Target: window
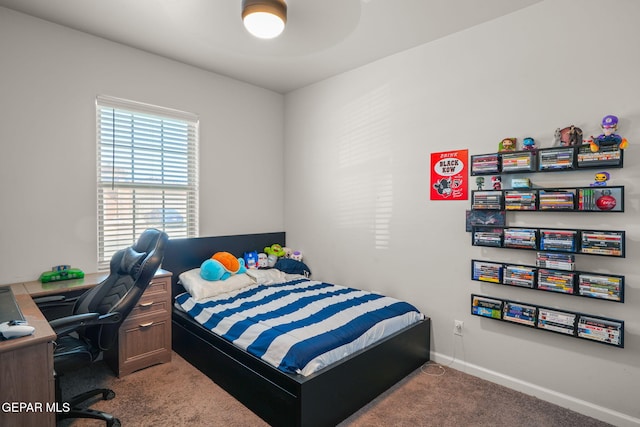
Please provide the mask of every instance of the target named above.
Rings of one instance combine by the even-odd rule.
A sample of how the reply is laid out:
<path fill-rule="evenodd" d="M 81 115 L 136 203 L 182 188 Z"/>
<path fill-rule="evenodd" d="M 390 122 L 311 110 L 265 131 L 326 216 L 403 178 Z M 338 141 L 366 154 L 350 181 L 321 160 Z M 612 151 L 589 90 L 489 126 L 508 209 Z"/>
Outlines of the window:
<path fill-rule="evenodd" d="M 99 95 L 96 102 L 97 140 L 98 270 L 108 269 L 111 257 L 118 250 L 133 244 L 146 228 L 156 228 L 164 231 L 172 238 L 196 237 L 198 233 L 198 172 L 197 168 L 198 118 L 192 114 Z"/>

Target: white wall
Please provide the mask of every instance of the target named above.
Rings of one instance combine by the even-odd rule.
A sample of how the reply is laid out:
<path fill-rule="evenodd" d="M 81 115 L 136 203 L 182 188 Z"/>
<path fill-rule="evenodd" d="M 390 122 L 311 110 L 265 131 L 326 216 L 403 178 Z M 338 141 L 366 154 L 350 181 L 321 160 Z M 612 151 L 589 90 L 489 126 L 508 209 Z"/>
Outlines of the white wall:
<path fill-rule="evenodd" d="M 56 264 L 71 264 L 89 273 L 97 270 L 95 96 L 103 94 L 196 113 L 200 118 L 200 234 L 206 236 L 283 230 L 283 96 L 279 94 L 36 19 L 0 7 L 0 279 L 0 284 L 37 279 L 38 274 Z"/>
<path fill-rule="evenodd" d="M 632 0 L 547 0 L 524 10 L 385 59 L 285 95 L 285 226 L 289 246 L 302 250 L 315 278 L 383 292 L 411 301 L 432 318 L 432 349 L 436 360 L 482 376 L 619 425 L 640 425 L 638 398 L 640 371 L 640 274 L 636 263 L 640 248 L 640 147 L 640 54 L 638 49 L 640 2 Z M 470 281 L 471 258 L 535 264 L 535 252 L 472 247 L 464 224 L 469 202 L 429 201 L 429 153 L 468 148 L 471 155 L 493 152 L 504 137 L 533 137 L 540 146 L 551 146 L 554 129 L 572 124 L 582 128 L 586 135 L 598 135 L 601 117 L 615 113 L 622 119 L 618 132 L 630 140 L 623 169 L 611 169 L 611 185 L 625 185 L 625 212 L 620 214 L 582 213 L 509 213 L 509 224 L 572 228 L 623 229 L 627 231 L 626 259 L 577 255 L 577 269 L 626 275 L 626 302 L 621 304 Z M 617 348 L 470 315 L 470 293 L 478 293 L 626 320 L 625 349 Z M 529 176 L 538 185 L 589 185 L 596 170 Z M 453 319 L 464 320 L 464 337 L 453 337 Z"/>
<path fill-rule="evenodd" d="M 433 319 L 433 358 L 470 372 L 528 392 L 619 425 L 640 425 L 640 408 L 636 405 L 640 364 L 640 275 L 636 264 L 640 247 L 640 194 L 638 169 L 640 136 L 640 81 L 637 77 L 640 3 L 633 0 L 547 0 L 528 9 L 391 57 L 287 95 L 281 95 L 0 8 L 0 284 L 33 279 L 53 264 L 70 263 L 89 272 L 96 269 L 95 95 L 105 94 L 192 112 L 201 117 L 201 236 L 286 230 L 290 246 L 303 251 L 315 277 L 383 292 L 411 301 Z M 493 152 L 501 138 L 533 136 L 542 146 L 549 146 L 553 129 L 573 123 L 589 134 L 597 134 L 600 117 L 611 112 L 621 116 L 620 131 L 631 143 L 625 154 L 625 169 L 613 169 L 611 185 L 625 185 L 626 204 L 624 214 L 512 214 L 509 223 L 627 230 L 627 259 L 578 256 L 578 269 L 624 274 L 627 282 L 625 304 L 619 304 L 482 284 L 470 280 L 470 258 L 533 264 L 533 252 L 473 248 L 463 225 L 468 202 L 433 202 L 429 200 L 429 153 L 468 147 L 471 154 Z M 470 316 L 469 294 L 480 293 L 618 318 L 627 321 L 624 350 Z M 593 172 L 531 175 L 538 185 L 585 185 L 593 180 Z M 453 319 L 465 321 L 464 337 L 453 338 Z"/>

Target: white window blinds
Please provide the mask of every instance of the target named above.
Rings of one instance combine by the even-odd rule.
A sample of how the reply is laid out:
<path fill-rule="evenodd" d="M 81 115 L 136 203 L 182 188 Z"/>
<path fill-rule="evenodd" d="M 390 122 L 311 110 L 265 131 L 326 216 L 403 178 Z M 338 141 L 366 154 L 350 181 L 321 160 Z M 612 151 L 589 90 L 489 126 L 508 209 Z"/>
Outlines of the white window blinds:
<path fill-rule="evenodd" d="M 99 270 L 108 269 L 111 257 L 118 250 L 133 244 L 146 228 L 155 228 L 165 231 L 172 239 L 198 236 L 198 118 L 194 115 L 174 110 L 103 96 L 98 96 L 96 104 L 97 136 L 98 265 Z"/>

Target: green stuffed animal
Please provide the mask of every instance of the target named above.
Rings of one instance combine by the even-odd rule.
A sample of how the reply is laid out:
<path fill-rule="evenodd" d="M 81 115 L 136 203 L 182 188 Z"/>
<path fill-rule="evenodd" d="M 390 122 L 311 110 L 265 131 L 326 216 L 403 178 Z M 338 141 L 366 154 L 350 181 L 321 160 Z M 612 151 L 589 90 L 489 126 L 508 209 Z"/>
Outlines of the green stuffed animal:
<path fill-rule="evenodd" d="M 264 252 L 268 255 L 273 255 L 277 257 L 281 257 L 285 256 L 285 252 L 281 245 L 279 244 L 274 244 L 269 247 L 264 247 Z"/>

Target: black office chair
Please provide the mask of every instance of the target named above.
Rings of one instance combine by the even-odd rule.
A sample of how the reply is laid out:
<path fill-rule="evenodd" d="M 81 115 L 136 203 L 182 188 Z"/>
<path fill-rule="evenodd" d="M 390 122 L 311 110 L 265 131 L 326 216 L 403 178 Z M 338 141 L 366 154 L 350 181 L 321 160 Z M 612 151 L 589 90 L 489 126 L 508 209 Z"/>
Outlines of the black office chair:
<path fill-rule="evenodd" d="M 56 400 L 62 405 L 60 378 L 64 373 L 79 369 L 94 362 L 102 352 L 111 348 L 115 342 L 118 335 L 119 327 L 135 306 L 162 262 L 168 237 L 165 233 L 155 229 L 148 229 L 142 233 L 135 244 L 114 254 L 110 263 L 110 275 L 102 282 L 84 293 L 74 301 L 71 315 L 52 320 L 49 323 L 57 335 L 54 353 L 54 365 L 56 381 Z M 87 400 L 102 395 L 102 399 L 109 400 L 116 396 L 111 389 L 95 389 L 74 397 L 67 402 L 72 409 L 68 412 L 59 413 L 58 420 L 69 418 L 89 418 L 105 420 L 109 427 L 120 427 L 120 421 L 111 414 L 77 406 Z M 51 308 L 57 302 L 44 300 L 39 303 L 44 309 Z M 68 300 L 62 304 L 69 304 Z"/>

